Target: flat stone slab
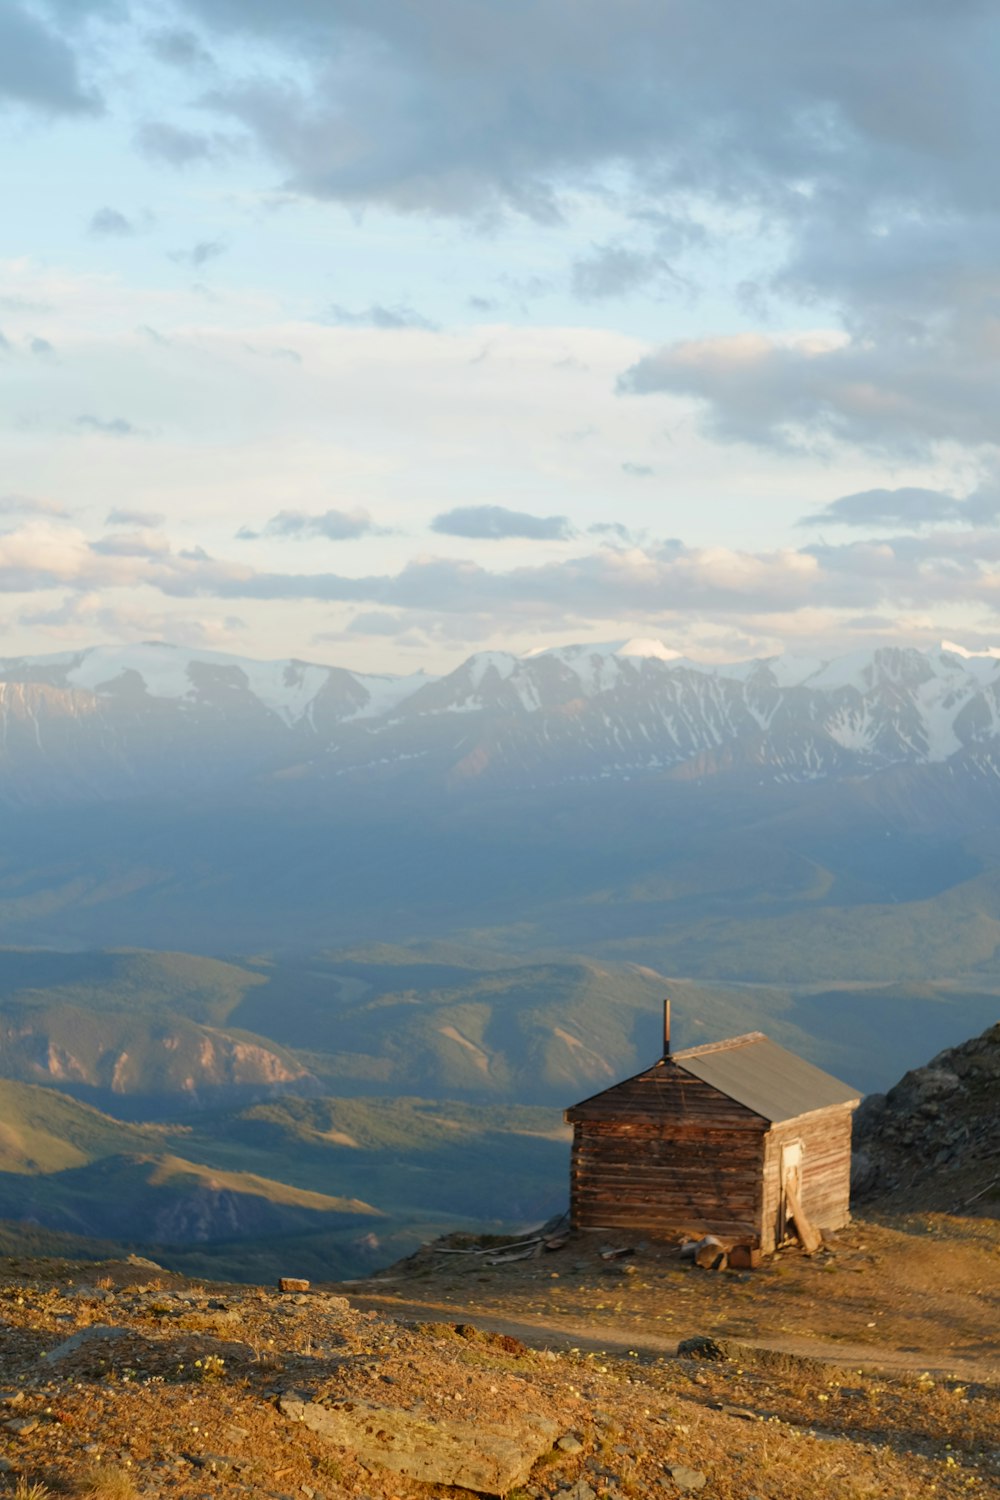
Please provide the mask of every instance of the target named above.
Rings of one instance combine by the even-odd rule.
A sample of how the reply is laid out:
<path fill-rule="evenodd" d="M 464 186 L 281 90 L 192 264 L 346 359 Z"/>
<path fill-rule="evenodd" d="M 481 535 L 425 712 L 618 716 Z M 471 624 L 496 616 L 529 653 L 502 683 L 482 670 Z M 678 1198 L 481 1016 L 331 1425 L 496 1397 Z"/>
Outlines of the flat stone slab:
<path fill-rule="evenodd" d="M 376 1463 L 397 1474 L 420 1481 L 461 1487 L 499 1497 L 526 1480 L 537 1458 L 550 1450 L 561 1429 L 555 1423 L 532 1412 L 513 1416 L 501 1428 L 478 1422 L 445 1419 L 435 1420 L 401 1409 L 350 1401 L 325 1406 L 290 1395 L 280 1398 L 279 1410 L 337 1446 L 355 1452 L 363 1461 Z"/>

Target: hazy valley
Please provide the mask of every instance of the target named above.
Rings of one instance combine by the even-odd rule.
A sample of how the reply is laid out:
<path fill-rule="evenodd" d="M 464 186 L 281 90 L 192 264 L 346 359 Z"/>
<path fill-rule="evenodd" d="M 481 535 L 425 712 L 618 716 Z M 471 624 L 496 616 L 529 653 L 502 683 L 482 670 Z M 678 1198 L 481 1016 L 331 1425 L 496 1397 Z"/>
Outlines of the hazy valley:
<path fill-rule="evenodd" d="M 1000 1002 L 999 660 L 946 651 L 880 651 L 829 663 L 784 659 L 705 669 L 646 641 L 615 648 L 562 648 L 527 657 L 479 655 L 445 678 L 374 678 L 299 662 L 258 663 L 153 645 L 0 664 L 0 796 L 6 804 L 0 883 L 0 1076 L 5 1082 L 0 1215 L 66 1234 L 174 1246 L 178 1263 L 212 1255 L 233 1274 L 268 1267 L 290 1247 L 311 1266 L 369 1267 L 438 1228 L 481 1220 L 508 1226 L 560 1210 L 566 1200 L 563 1107 L 657 1055 L 662 995 L 672 994 L 680 1044 L 758 1029 L 867 1091 L 887 1089 L 903 1072 L 994 1022 Z M 62 1098 L 48 1114 L 42 1088 Z"/>

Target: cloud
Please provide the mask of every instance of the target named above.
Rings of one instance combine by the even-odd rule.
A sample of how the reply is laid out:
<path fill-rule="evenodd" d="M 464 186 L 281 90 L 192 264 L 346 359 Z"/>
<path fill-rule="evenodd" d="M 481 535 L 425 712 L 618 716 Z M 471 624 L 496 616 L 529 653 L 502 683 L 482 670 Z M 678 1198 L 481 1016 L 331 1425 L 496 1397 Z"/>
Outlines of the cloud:
<path fill-rule="evenodd" d="M 101 106 L 98 96 L 84 88 L 80 78 L 77 60 L 69 45 L 23 6 L 9 1 L 0 11 L 0 99 L 30 107 L 47 114 L 75 115 L 99 113 Z"/>
<path fill-rule="evenodd" d="M 233 645 L 236 637 L 247 628 L 246 623 L 237 615 L 193 617 L 175 612 L 157 611 L 121 604 L 109 604 L 102 594 L 73 592 L 65 596 L 60 603 L 47 607 L 23 610 L 18 617 L 21 624 L 64 641 L 67 631 L 85 632 L 91 638 L 137 641 L 163 640 L 182 645 L 222 648 Z"/>
<path fill-rule="evenodd" d="M 816 512 L 801 519 L 799 526 L 842 525 L 861 527 L 918 529 L 933 523 L 951 523 L 971 528 L 995 526 L 1000 518 L 1000 486 L 996 472 L 988 472 L 982 484 L 961 499 L 944 492 L 916 487 L 905 487 L 893 490 L 875 489 L 841 497 Z"/>
<path fill-rule="evenodd" d="M 129 437 L 145 435 L 142 429 L 122 417 L 107 419 L 100 418 L 92 414 L 83 414 L 76 418 L 77 426 L 91 431 L 114 437 Z"/>
<path fill-rule="evenodd" d="M 36 357 L 44 358 L 49 357 L 55 354 L 55 347 L 51 342 L 43 337 L 37 336 L 33 336 L 30 340 L 28 346 L 30 353 Z"/>
<path fill-rule="evenodd" d="M 588 534 L 597 536 L 604 539 L 612 539 L 620 544 L 635 545 L 638 540 L 627 526 L 618 522 L 600 522 L 591 524 L 587 529 Z"/>
<path fill-rule="evenodd" d="M 301 354 L 293 348 L 285 346 L 279 346 L 263 347 L 244 343 L 243 348 L 250 354 L 257 357 L 286 362 L 301 366 L 303 362 Z"/>
<path fill-rule="evenodd" d="M 195 33 L 182 27 L 173 26 L 160 28 L 148 34 L 147 41 L 150 51 L 158 61 L 182 70 L 192 70 L 212 64 L 212 56 Z"/>
<path fill-rule="evenodd" d="M 410 561 L 397 572 L 353 576 L 336 572 L 263 572 L 208 555 L 198 547 L 174 554 L 164 537 L 144 532 L 109 536 L 92 543 L 74 528 L 33 519 L 0 537 L 0 590 L 27 594 L 63 586 L 109 596 L 115 590 L 149 589 L 173 600 L 208 599 L 216 610 L 228 612 L 238 600 L 294 605 L 306 602 L 352 604 L 360 610 L 358 632 L 388 635 L 411 628 L 458 641 L 524 628 L 558 631 L 604 628 L 609 621 L 667 621 L 681 629 L 747 631 L 773 639 L 782 633 L 843 632 L 875 621 L 921 619 L 928 630 L 932 609 L 952 605 L 967 618 L 970 607 L 1000 622 L 1000 531 L 995 527 L 940 528 L 923 533 L 763 550 L 690 546 L 678 540 L 607 545 L 504 570 L 485 567 L 468 559 L 425 556 Z"/>
<path fill-rule="evenodd" d="M 161 512 L 125 507 L 115 507 L 109 511 L 105 519 L 105 525 L 154 529 L 163 524 L 165 517 Z"/>
<path fill-rule="evenodd" d="M 198 268 L 226 253 L 228 246 L 223 240 L 201 240 L 188 250 L 180 250 L 168 253 L 168 258 L 176 263 L 182 263 Z"/>
<path fill-rule="evenodd" d="M 129 532 L 121 532 L 95 540 L 90 544 L 93 552 L 106 556 L 140 558 L 162 558 L 171 552 L 169 540 L 161 534 L 146 530 Z"/>
<path fill-rule="evenodd" d="M 142 125 L 136 133 L 136 143 L 140 151 L 151 160 L 180 168 L 196 162 L 212 162 L 220 160 L 230 154 L 233 142 L 222 134 L 187 130 L 165 122 L 151 121 Z"/>
<path fill-rule="evenodd" d="M 70 514 L 67 509 L 57 502 L 41 498 L 18 495 L 6 495 L 0 498 L 0 515 L 30 515 L 54 517 L 66 517 Z"/>
<path fill-rule="evenodd" d="M 803 518 L 798 524 L 804 526 L 829 525 L 892 527 L 918 527 L 928 523 L 958 518 L 962 513 L 962 506 L 954 497 L 939 491 L 915 487 L 905 487 L 897 489 L 875 489 L 847 495 L 834 500 L 817 512 Z"/>
<path fill-rule="evenodd" d="M 431 523 L 431 529 L 442 534 L 473 539 L 492 540 L 519 538 L 538 540 L 566 540 L 574 534 L 566 516 L 540 517 L 494 505 L 457 507 L 436 516 Z"/>
<path fill-rule="evenodd" d="M 624 461 L 621 465 L 621 470 L 628 475 L 635 477 L 652 477 L 655 473 L 655 469 L 649 465 L 636 463 L 629 461 Z"/>
<path fill-rule="evenodd" d="M 664 7 L 655 0 L 634 0 L 624 15 L 604 0 L 535 0 L 530 7 L 425 0 L 417 28 L 405 7 L 379 0 L 363 7 L 344 0 L 292 0 L 278 7 L 261 0 L 187 0 L 187 10 L 220 33 L 267 40 L 271 64 L 215 95 L 215 107 L 241 119 L 279 160 L 298 189 L 321 196 L 448 213 L 477 213 L 498 202 L 543 219 L 559 210 L 559 188 L 611 167 L 630 169 L 676 217 L 673 196 L 686 189 L 736 205 L 756 204 L 793 221 L 823 213 L 847 179 L 858 224 L 868 224 L 867 205 L 883 201 L 905 207 L 937 186 L 941 203 L 981 202 L 991 196 L 996 38 L 989 6 L 912 6 L 893 0 L 873 8 L 863 0 L 804 0 L 791 15 L 782 0 L 764 0 L 750 11 L 727 5 L 723 22 L 712 7 Z M 933 80 L 933 87 L 912 88 L 913 79 Z"/>
<path fill-rule="evenodd" d="M 100 236 L 127 237 L 134 235 L 135 227 L 129 219 L 119 211 L 108 205 L 94 212 L 89 225 L 89 232 Z"/>
<path fill-rule="evenodd" d="M 583 221 L 588 206 L 617 227 L 572 260 L 575 294 L 589 301 L 683 288 L 699 244 L 710 275 L 755 298 L 757 313 L 779 300 L 818 308 L 821 322 L 848 337 L 845 349 L 804 352 L 780 343 L 725 387 L 686 353 L 679 366 L 661 351 L 631 375 L 635 389 L 678 391 L 701 400 L 715 436 L 781 446 L 847 442 L 883 452 L 919 453 L 949 441 L 969 446 L 998 443 L 997 363 L 1000 292 L 1000 186 L 995 169 L 1000 32 L 990 5 L 816 0 L 763 0 L 756 6 L 664 6 L 660 0 L 631 0 L 625 11 L 602 0 L 532 0 L 531 5 L 425 0 L 417 27 L 410 8 L 388 0 L 286 0 L 178 0 L 179 13 L 233 52 L 229 78 L 197 102 L 227 130 L 236 122 L 274 162 L 284 191 L 356 206 L 383 205 L 398 212 L 462 217 L 480 226 L 520 213 L 545 224 Z"/>
<path fill-rule="evenodd" d="M 352 511 L 332 509 L 318 514 L 295 510 L 282 510 L 274 516 L 258 531 L 243 526 L 237 534 L 239 539 L 254 540 L 265 538 L 320 538 L 333 541 L 355 540 L 364 536 L 385 534 L 383 529 L 376 526 L 367 510 L 359 508 Z"/>
<path fill-rule="evenodd" d="M 683 283 L 666 256 L 659 252 L 638 251 L 620 243 L 593 247 L 589 254 L 576 260 L 571 267 L 571 285 L 574 295 L 584 301 L 598 301 L 632 294 L 650 287 L 669 285 L 676 287 Z"/>
<path fill-rule="evenodd" d="M 355 327 L 371 327 L 384 330 L 418 329 L 433 332 L 438 326 L 407 305 L 390 306 L 374 304 L 361 311 L 351 311 L 337 304 L 332 304 L 327 310 L 323 320 L 338 326 Z"/>
<path fill-rule="evenodd" d="M 346 627 L 346 633 L 353 635 L 361 635 L 391 638 L 407 635 L 412 631 L 412 622 L 404 616 L 383 611 L 364 611 L 354 615 Z"/>
<path fill-rule="evenodd" d="M 1000 361 L 984 336 L 971 342 L 900 339 L 815 339 L 780 340 L 757 334 L 684 341 L 662 347 L 643 357 L 618 379 L 619 393 L 635 395 L 663 393 L 694 398 L 702 404 L 706 428 L 714 438 L 786 449 L 811 450 L 821 441 L 851 443 L 876 452 L 917 458 L 931 455 L 936 445 L 955 441 L 973 447 L 1000 444 Z"/>

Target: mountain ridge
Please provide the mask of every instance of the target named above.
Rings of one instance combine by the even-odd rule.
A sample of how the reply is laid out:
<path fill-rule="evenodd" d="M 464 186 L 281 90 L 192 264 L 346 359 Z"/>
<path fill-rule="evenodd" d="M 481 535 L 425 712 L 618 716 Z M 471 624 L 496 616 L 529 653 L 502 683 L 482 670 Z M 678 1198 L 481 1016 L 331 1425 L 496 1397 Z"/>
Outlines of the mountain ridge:
<path fill-rule="evenodd" d="M 340 785 L 395 779 L 448 791 L 652 777 L 702 780 L 724 776 L 781 784 L 868 777 L 901 768 L 948 767 L 955 776 L 1000 780 L 1000 658 L 947 644 L 931 651 L 889 646 L 825 660 L 784 656 L 718 665 L 691 661 L 657 642 L 637 640 L 600 646 L 554 646 L 520 656 L 500 651 L 477 652 L 443 677 L 414 673 L 378 676 L 294 660 L 266 662 L 156 643 L 0 660 L 0 795 L 9 801 L 86 800 L 213 788 L 268 778 L 303 780 L 334 797 Z"/>

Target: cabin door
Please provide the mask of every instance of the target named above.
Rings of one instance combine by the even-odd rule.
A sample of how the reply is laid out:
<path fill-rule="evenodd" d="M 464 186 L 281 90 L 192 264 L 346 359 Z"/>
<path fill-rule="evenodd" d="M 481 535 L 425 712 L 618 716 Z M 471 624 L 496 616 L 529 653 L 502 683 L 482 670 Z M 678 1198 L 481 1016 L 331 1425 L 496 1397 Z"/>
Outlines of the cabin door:
<path fill-rule="evenodd" d="M 782 1243 L 789 1235 L 789 1220 L 795 1216 L 789 1203 L 788 1186 L 791 1181 L 793 1195 L 797 1195 L 801 1190 L 803 1149 L 801 1141 L 797 1140 L 781 1144 L 781 1185 L 777 1231 L 777 1244 Z"/>

